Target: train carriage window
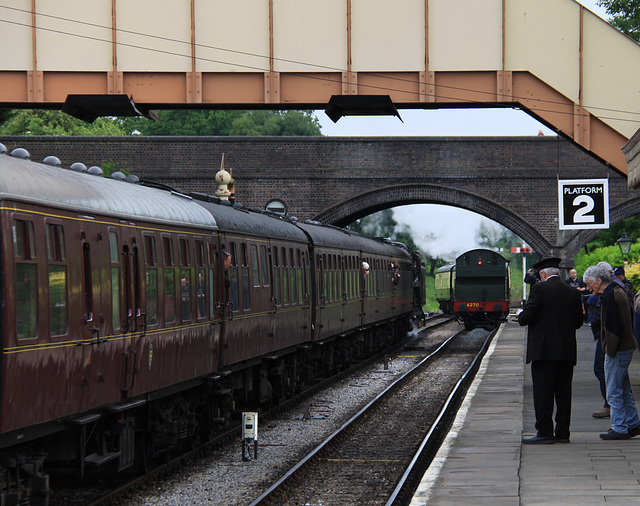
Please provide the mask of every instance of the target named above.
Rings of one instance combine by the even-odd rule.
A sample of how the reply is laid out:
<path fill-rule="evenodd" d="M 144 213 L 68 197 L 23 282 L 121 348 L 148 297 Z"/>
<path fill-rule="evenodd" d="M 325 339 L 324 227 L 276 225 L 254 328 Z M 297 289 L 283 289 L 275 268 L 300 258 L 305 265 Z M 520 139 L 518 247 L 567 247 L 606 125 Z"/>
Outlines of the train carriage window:
<path fill-rule="evenodd" d="M 113 330 L 119 329 L 121 325 L 120 314 L 120 269 L 118 249 L 118 240 L 116 232 L 110 231 L 109 234 L 110 258 L 111 264 L 111 292 L 112 314 L 112 324 Z"/>
<path fill-rule="evenodd" d="M 56 224 L 48 224 L 47 229 L 47 247 L 49 262 L 49 328 L 51 336 L 58 336 L 67 334 L 68 330 L 67 282 L 67 266 L 61 262 L 65 261 L 65 254 L 64 231 L 62 225 Z"/>
<path fill-rule="evenodd" d="M 351 256 L 348 256 L 346 266 L 346 280 L 345 278 L 346 286 L 347 297 L 350 301 L 353 297 L 353 287 L 352 283 L 353 269 L 353 260 Z"/>
<path fill-rule="evenodd" d="M 262 269 L 262 283 L 263 287 L 268 287 L 270 283 L 269 282 L 269 277 L 268 260 L 267 249 L 264 245 L 260 247 L 261 256 L 260 261 Z"/>
<path fill-rule="evenodd" d="M 164 271 L 163 275 L 164 287 L 164 324 L 171 324 L 175 323 L 176 302 L 175 301 L 175 271 L 173 258 L 173 242 L 171 238 L 165 237 L 162 238 L 163 246 Z"/>
<path fill-rule="evenodd" d="M 207 305 L 206 301 L 207 293 L 206 272 L 204 263 L 205 259 L 205 249 L 204 242 L 200 240 L 195 240 L 196 284 L 196 295 L 197 319 L 207 318 Z"/>
<path fill-rule="evenodd" d="M 180 275 L 180 286 L 181 308 L 181 319 L 183 322 L 191 320 L 191 295 L 192 285 L 190 265 L 189 244 L 186 239 L 179 239 L 181 264 Z"/>
<path fill-rule="evenodd" d="M 38 307 L 37 264 L 32 261 L 36 258 L 33 222 L 24 220 L 13 220 L 13 231 L 14 253 L 16 261 L 16 333 L 18 339 L 28 339 L 37 337 L 38 323 Z"/>
<path fill-rule="evenodd" d="M 322 255 L 317 255 L 315 268 L 316 270 L 316 281 L 317 295 L 319 303 L 323 302 L 322 301 L 322 297 L 324 292 L 324 282 L 325 282 L 323 269 L 324 265 L 322 259 Z"/>
<path fill-rule="evenodd" d="M 242 257 L 241 260 L 242 294 L 243 304 L 243 309 L 246 310 L 250 309 L 249 277 L 249 263 L 247 246 L 244 242 L 241 246 Z"/>
<path fill-rule="evenodd" d="M 209 270 L 208 268 L 209 276 L 208 282 L 209 304 L 209 313 L 212 320 L 215 319 L 215 309 L 214 286 L 215 278 L 214 273 L 217 260 L 217 251 L 216 246 L 212 243 L 208 243 L 209 259 Z"/>
<path fill-rule="evenodd" d="M 343 286 L 343 273 L 344 269 L 343 267 L 344 263 L 342 255 L 337 258 L 339 259 L 338 272 L 337 277 L 338 275 L 338 296 L 340 301 L 344 301 Z"/>
<path fill-rule="evenodd" d="M 282 301 L 280 297 L 280 282 L 279 267 L 278 248 L 274 246 L 273 251 L 273 291 L 277 306 L 280 305 Z"/>
<path fill-rule="evenodd" d="M 204 250 L 204 245 L 203 241 L 199 240 L 195 240 L 195 265 L 198 267 L 203 267 L 204 265 L 204 257 L 205 259 Z"/>
<path fill-rule="evenodd" d="M 328 268 L 326 255 L 322 255 L 322 262 L 319 264 L 321 265 L 320 274 L 322 277 L 322 282 L 320 286 L 321 288 L 320 294 L 326 301 L 327 297 L 328 278 L 327 273 L 327 268 Z"/>
<path fill-rule="evenodd" d="M 34 227 L 32 221 L 18 220 L 14 220 L 13 225 L 13 232 L 14 254 L 17 258 L 28 260 L 35 258 L 35 250 Z"/>
<path fill-rule="evenodd" d="M 253 287 L 256 288 L 261 286 L 260 281 L 259 275 L 258 254 L 257 245 L 251 245 L 250 250 L 251 262 L 253 282 Z"/>
<path fill-rule="evenodd" d="M 155 237 L 151 236 L 144 236 L 144 251 L 146 267 L 145 274 L 146 306 L 146 317 L 147 325 L 157 325 L 158 321 L 158 278 L 157 267 L 156 244 Z"/>
<path fill-rule="evenodd" d="M 329 254 L 327 257 L 326 269 L 327 271 L 327 287 L 326 294 L 329 302 L 334 302 L 334 274 L 333 267 L 334 269 L 333 260 L 333 256 Z"/>
<path fill-rule="evenodd" d="M 197 319 L 207 318 L 207 311 L 206 296 L 207 292 L 206 275 L 206 270 L 200 268 L 196 270 L 196 286 L 197 308 Z"/>
<path fill-rule="evenodd" d="M 229 266 L 228 270 L 228 274 L 230 282 L 230 290 L 232 307 L 232 311 L 238 311 L 239 307 L 239 295 L 238 262 L 237 249 L 235 243 L 230 243 L 230 252 L 232 256 L 230 268 Z"/>
<path fill-rule="evenodd" d="M 296 304 L 298 300 L 297 297 L 296 269 L 295 258 L 292 247 L 289 250 L 289 260 L 290 258 L 289 265 L 290 266 L 289 273 L 289 280 L 291 292 L 291 303 Z"/>
<path fill-rule="evenodd" d="M 333 255 L 333 300 L 339 302 L 342 298 L 340 291 L 340 256 Z"/>
<path fill-rule="evenodd" d="M 91 255 L 89 243 L 84 242 L 82 246 L 83 260 L 83 293 L 85 318 L 85 322 L 93 321 L 93 294 L 92 289 L 93 285 L 92 278 Z"/>
<path fill-rule="evenodd" d="M 282 258 L 282 277 L 283 277 L 282 281 L 283 303 L 285 304 L 289 304 L 289 268 L 287 260 L 287 252 L 286 248 L 281 248 Z"/>
<path fill-rule="evenodd" d="M 49 224 L 47 228 L 47 250 L 49 259 L 55 261 L 64 261 L 66 258 L 65 250 L 64 233 L 62 225 L 56 224 Z"/>
<path fill-rule="evenodd" d="M 302 304 L 303 300 L 302 289 L 302 262 L 300 249 L 296 249 L 296 259 L 295 278 L 297 297 L 298 304 Z"/>
<path fill-rule="evenodd" d="M 36 264 L 20 263 L 16 263 L 16 278 L 17 282 L 16 293 L 16 330 L 18 339 L 27 339 L 37 337 L 38 316 L 37 305 L 37 281 Z"/>

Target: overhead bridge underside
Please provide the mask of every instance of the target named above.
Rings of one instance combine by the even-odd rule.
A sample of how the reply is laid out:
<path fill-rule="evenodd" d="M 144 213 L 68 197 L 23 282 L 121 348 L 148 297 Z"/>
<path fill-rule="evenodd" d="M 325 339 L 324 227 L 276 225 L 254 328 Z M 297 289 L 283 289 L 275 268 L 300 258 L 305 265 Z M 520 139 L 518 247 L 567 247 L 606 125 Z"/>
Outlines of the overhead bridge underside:
<path fill-rule="evenodd" d="M 326 108 L 332 97 L 388 97 L 395 108 L 513 107 L 522 109 L 625 175 L 628 167 L 621 149 L 639 127 L 640 46 L 573 0 L 405 0 L 399 4 L 382 0 L 325 0 L 321 2 L 292 2 L 288 0 L 246 0 L 239 2 L 200 0 L 97 0 L 87 3 L 52 0 L 13 0 L 0 8 L 0 107 L 29 108 L 60 108 L 64 105 L 85 119 L 105 114 L 140 114 L 151 117 L 154 109 L 187 108 L 272 108 Z M 130 100 L 130 107 L 105 109 L 105 95 L 121 105 L 123 96 Z M 358 102 L 361 114 L 380 112 L 365 102 Z M 640 179 L 629 173 L 629 186 L 640 186 Z M 80 108 L 72 96 L 82 96 Z"/>

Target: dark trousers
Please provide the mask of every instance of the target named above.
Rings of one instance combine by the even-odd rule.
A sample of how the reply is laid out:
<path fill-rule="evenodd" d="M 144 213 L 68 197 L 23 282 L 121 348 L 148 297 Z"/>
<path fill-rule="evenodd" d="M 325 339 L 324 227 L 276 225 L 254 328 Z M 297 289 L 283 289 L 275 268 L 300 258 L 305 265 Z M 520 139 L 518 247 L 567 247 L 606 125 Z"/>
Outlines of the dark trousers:
<path fill-rule="evenodd" d="M 556 360 L 558 361 L 532 361 L 531 366 L 533 389 L 534 408 L 536 417 L 536 424 L 537 434 L 542 437 L 554 437 L 553 419 L 554 403 L 556 408 L 555 429 L 555 437 L 560 438 L 570 438 L 570 429 L 572 390 L 573 364 L 568 361 Z"/>
<path fill-rule="evenodd" d="M 599 382 L 600 389 L 604 402 L 604 407 L 609 407 L 607 400 L 606 389 L 605 373 L 604 366 L 605 354 L 602 348 L 600 338 L 596 342 L 596 347 L 594 359 L 594 373 Z"/>

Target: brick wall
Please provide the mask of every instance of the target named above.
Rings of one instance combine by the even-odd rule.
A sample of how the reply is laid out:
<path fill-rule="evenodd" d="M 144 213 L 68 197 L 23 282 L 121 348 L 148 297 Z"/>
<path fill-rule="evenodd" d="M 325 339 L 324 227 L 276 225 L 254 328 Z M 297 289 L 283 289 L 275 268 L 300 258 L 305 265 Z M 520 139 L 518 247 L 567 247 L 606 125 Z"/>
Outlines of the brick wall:
<path fill-rule="evenodd" d="M 598 231 L 558 231 L 557 179 L 609 178 L 611 223 L 640 212 L 637 192 L 627 189 L 627 178 L 568 142 L 554 137 L 407 137 L 348 138 L 332 137 L 84 137 L 3 136 L 0 140 L 9 149 L 20 146 L 30 151 L 32 160 L 38 161 L 51 154 L 60 158 L 65 168 L 77 160 L 86 164 L 126 169 L 142 178 L 154 179 L 186 191 L 215 193 L 214 177 L 225 153 L 225 167 L 235 177 L 237 200 L 245 205 L 262 208 L 270 199 L 277 198 L 287 203 L 289 214 L 302 219 L 316 219 L 341 225 L 391 205 L 425 202 L 457 206 L 477 212 L 505 225 L 519 235 L 543 255 L 550 254 L 571 258 Z"/>

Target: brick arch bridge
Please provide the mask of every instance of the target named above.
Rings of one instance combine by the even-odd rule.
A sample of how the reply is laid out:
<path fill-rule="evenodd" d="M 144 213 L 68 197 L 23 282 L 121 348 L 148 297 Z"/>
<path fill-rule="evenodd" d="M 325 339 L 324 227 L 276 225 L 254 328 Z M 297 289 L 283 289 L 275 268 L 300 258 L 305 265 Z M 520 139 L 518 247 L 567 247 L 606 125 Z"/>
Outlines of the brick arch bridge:
<path fill-rule="evenodd" d="M 454 188 L 425 184 L 403 185 L 386 187 L 364 193 L 346 201 L 339 203 L 320 213 L 315 219 L 320 222 L 333 224 L 339 226 L 345 226 L 357 219 L 379 210 L 410 204 L 434 204 L 449 205 L 462 208 L 482 215 L 501 224 L 522 238 L 537 251 L 543 251 L 548 250 L 548 245 L 544 236 L 537 231 L 535 227 L 526 222 L 522 218 L 494 202 L 478 195 Z"/>
<path fill-rule="evenodd" d="M 628 188 L 626 176 L 582 151 L 570 142 L 554 137 L 430 137 L 370 137 L 366 138 L 314 137 L 36 137 L 0 137 L 0 141 L 10 149 L 20 146 L 30 150 L 34 161 L 51 154 L 58 156 L 65 168 L 77 160 L 89 165 L 123 167 L 143 178 L 155 179 L 187 192 L 192 191 L 213 194 L 217 188 L 214 179 L 224 152 L 227 167 L 236 179 L 236 200 L 246 206 L 263 208 L 270 199 L 278 198 L 286 202 L 290 216 L 341 225 L 376 211 L 404 204 L 433 203 L 459 207 L 481 214 L 503 225 L 521 237 L 542 256 L 560 256 L 568 266 L 578 251 L 598 234 L 599 230 L 558 231 L 557 179 L 609 178 L 610 224 L 640 213 L 640 194 Z"/>

